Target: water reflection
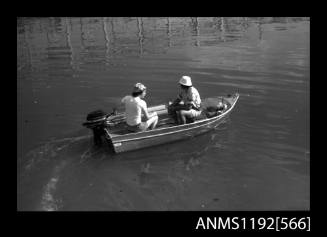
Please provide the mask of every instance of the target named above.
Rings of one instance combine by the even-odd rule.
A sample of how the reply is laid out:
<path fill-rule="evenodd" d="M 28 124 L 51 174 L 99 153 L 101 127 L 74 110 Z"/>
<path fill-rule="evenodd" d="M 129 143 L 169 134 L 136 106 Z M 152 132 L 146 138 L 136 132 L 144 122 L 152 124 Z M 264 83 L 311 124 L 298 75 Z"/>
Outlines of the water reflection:
<path fill-rule="evenodd" d="M 71 77 L 75 69 L 74 64 L 74 52 L 73 47 L 71 41 L 71 30 L 69 27 L 69 22 L 68 18 L 50 18 L 48 23 L 52 26 L 46 33 L 47 45 L 45 57 L 48 59 L 45 61 L 45 65 L 48 70 L 48 77 L 54 79 L 58 79 L 64 76 Z M 45 85 L 48 87 L 50 82 Z"/>
<path fill-rule="evenodd" d="M 171 22 L 168 16 L 167 21 L 167 22 L 166 26 L 167 24 L 167 29 L 166 34 L 167 32 L 168 47 L 171 47 Z"/>
<path fill-rule="evenodd" d="M 259 39 L 261 42 L 262 39 L 262 35 L 263 33 L 262 24 L 260 20 L 258 24 Z"/>
<path fill-rule="evenodd" d="M 82 49 L 85 49 L 85 46 L 84 41 L 85 39 L 84 36 L 85 38 L 84 34 L 85 36 L 83 29 L 83 19 L 81 18 L 79 18 L 80 22 L 80 28 L 81 36 L 80 34 L 81 38 L 81 41 Z"/>
<path fill-rule="evenodd" d="M 115 53 L 116 52 L 116 48 L 117 46 L 115 42 L 118 40 L 116 34 L 115 30 L 114 19 L 111 17 L 103 17 L 102 20 L 103 37 L 105 42 L 104 41 L 105 49 L 105 64 L 108 65 L 111 59 Z M 125 18 L 125 23 L 127 23 L 126 19 Z"/>
<path fill-rule="evenodd" d="M 50 19 L 50 23 L 53 27 L 54 31 L 59 34 L 63 31 L 62 18 L 58 17 L 51 17 Z"/>
<path fill-rule="evenodd" d="M 195 46 L 200 46 L 199 37 L 199 25 L 198 18 L 196 17 L 192 18 L 191 19 L 191 24 L 192 30 L 192 34 L 196 36 L 195 39 Z"/>
<path fill-rule="evenodd" d="M 105 61 L 106 65 L 108 65 L 109 54 L 110 48 L 110 39 L 108 34 L 107 17 L 103 17 L 102 20 L 103 18 L 103 27 L 105 39 L 105 48 L 106 46 L 105 56 L 106 60 Z"/>
<path fill-rule="evenodd" d="M 241 23 L 241 24 L 243 27 L 244 32 L 250 25 L 250 23 L 248 17 L 243 17 Z"/>
<path fill-rule="evenodd" d="M 225 21 L 225 17 L 221 17 L 220 32 L 221 30 L 221 39 L 223 42 L 227 40 L 225 38 L 226 30 L 226 26 L 225 28 L 226 24 Z"/>
<path fill-rule="evenodd" d="M 184 45 L 190 44 L 195 47 L 209 46 L 221 42 L 233 41 L 246 36 L 248 28 L 253 24 L 257 25 L 258 39 L 262 41 L 263 35 L 263 24 L 274 23 L 287 23 L 296 22 L 300 20 L 310 20 L 306 18 L 247 18 L 216 17 L 208 18 L 194 17 L 186 19 L 169 17 L 165 18 L 122 18 L 102 17 L 101 19 L 79 18 L 57 18 L 31 19 L 33 18 L 18 18 L 17 23 L 17 34 L 22 36 L 21 42 L 26 51 L 26 59 L 20 58 L 25 65 L 29 65 L 32 70 L 34 66 L 34 62 L 41 62 L 41 54 L 33 53 L 36 51 L 41 51 L 44 44 L 44 38 L 49 46 L 46 50 L 50 51 L 57 50 L 67 50 L 67 54 L 70 54 L 71 62 L 70 63 L 73 70 L 77 70 L 81 60 L 88 61 L 104 62 L 107 66 L 109 59 L 114 55 L 125 54 L 133 54 L 144 55 L 145 51 L 149 54 L 159 52 L 166 52 L 166 47 L 180 47 Z M 146 44 L 145 35 L 147 31 L 151 32 L 152 38 L 152 44 Z M 180 38 L 176 45 L 172 45 L 172 36 L 176 33 Z M 74 26 L 80 30 L 80 46 L 76 41 L 78 33 L 72 30 Z M 286 29 L 285 26 L 276 25 L 276 30 Z M 136 39 L 132 37 L 133 30 L 138 35 Z M 34 42 L 29 42 L 28 36 L 33 36 L 30 40 Z M 214 33 L 215 37 L 211 37 L 210 33 Z M 163 33 L 167 37 L 161 38 Z M 192 34 L 190 35 L 186 33 L 188 31 Z M 117 32 L 119 36 L 119 41 L 117 38 Z M 38 49 L 34 48 L 36 45 Z"/>
<path fill-rule="evenodd" d="M 220 26 L 221 28 L 220 24 L 221 26 L 221 17 L 213 17 L 213 20 L 212 18 L 214 29 L 215 29 L 219 31 L 220 31 Z"/>
<path fill-rule="evenodd" d="M 116 40 L 116 36 L 114 26 L 113 18 L 110 18 L 111 32 L 112 38 L 112 42 L 113 44 Z"/>
<path fill-rule="evenodd" d="M 70 56 L 71 59 L 70 64 L 73 70 L 75 69 L 74 58 L 74 52 L 73 47 L 71 41 L 71 29 L 69 28 L 69 24 L 70 26 L 72 25 L 68 23 L 68 18 L 66 18 L 66 30 L 67 42 L 67 46 L 68 46 L 71 53 Z"/>
<path fill-rule="evenodd" d="M 144 37 L 143 21 L 142 18 L 137 18 L 137 24 L 138 32 L 139 48 L 140 51 L 139 52 L 141 57 L 143 55 L 143 51 Z"/>
<path fill-rule="evenodd" d="M 27 64 L 28 64 L 30 69 L 33 71 L 34 65 L 33 67 L 33 62 L 31 49 L 30 45 L 28 41 L 26 27 L 26 25 L 24 25 L 23 28 L 23 37 L 24 35 L 23 40 L 24 38 L 23 43 L 25 50 L 26 48 L 27 54 L 27 62 L 23 63 L 22 67 L 21 68 L 25 66 Z"/>

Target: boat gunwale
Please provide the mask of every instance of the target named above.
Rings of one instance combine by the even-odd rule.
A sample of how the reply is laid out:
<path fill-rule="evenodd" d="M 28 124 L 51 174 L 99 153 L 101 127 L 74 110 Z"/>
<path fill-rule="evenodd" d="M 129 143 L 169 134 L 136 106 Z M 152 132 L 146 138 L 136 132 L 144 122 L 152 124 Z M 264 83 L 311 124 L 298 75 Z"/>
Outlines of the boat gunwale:
<path fill-rule="evenodd" d="M 222 118 L 230 112 L 234 107 L 239 97 L 238 93 L 235 94 L 235 99 L 231 105 L 232 106 L 223 113 L 217 116 L 211 118 L 207 118 L 202 120 L 199 120 L 189 124 L 177 125 L 169 127 L 156 129 L 154 130 L 150 130 L 142 132 L 132 133 L 134 135 L 139 135 L 144 134 L 144 136 L 140 136 L 132 138 L 124 139 L 123 138 L 124 136 L 131 135 L 129 134 L 120 135 L 110 134 L 108 130 L 109 129 L 105 129 L 106 132 L 113 144 L 114 143 L 130 141 L 131 141 L 155 137 L 167 135 L 197 128 L 213 123 Z M 164 131 L 162 132 L 157 134 L 150 135 L 146 135 L 148 134 L 155 131 Z M 173 128 L 182 128 L 168 132 L 164 132 L 166 130 L 171 129 Z M 196 125 L 196 124 L 200 124 L 198 123 L 204 123 L 197 126 Z M 121 140 L 118 139 L 121 138 Z"/>

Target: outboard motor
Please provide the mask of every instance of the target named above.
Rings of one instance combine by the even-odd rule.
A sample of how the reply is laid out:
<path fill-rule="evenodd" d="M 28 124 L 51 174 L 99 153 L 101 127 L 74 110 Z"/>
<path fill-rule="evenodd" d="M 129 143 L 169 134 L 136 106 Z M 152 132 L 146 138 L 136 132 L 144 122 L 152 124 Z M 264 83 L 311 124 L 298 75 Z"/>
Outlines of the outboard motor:
<path fill-rule="evenodd" d="M 83 125 L 84 126 L 88 128 L 92 129 L 93 133 L 93 137 L 95 145 L 100 145 L 102 144 L 102 140 L 101 138 L 105 133 L 104 134 L 105 123 L 106 119 L 113 114 L 117 112 L 114 111 L 113 113 L 109 114 L 108 114 L 101 110 L 95 110 L 97 111 L 90 112 L 87 116 L 86 120 L 88 121 L 86 122 L 84 122 Z"/>

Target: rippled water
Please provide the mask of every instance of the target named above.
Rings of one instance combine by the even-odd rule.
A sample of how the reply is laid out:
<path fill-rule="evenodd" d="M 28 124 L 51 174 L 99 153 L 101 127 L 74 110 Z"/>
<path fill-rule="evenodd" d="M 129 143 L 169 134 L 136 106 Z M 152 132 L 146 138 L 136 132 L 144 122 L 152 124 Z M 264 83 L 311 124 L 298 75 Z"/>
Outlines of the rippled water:
<path fill-rule="evenodd" d="M 17 82 L 18 110 L 17 205 L 18 210 L 247 210 L 308 210 L 310 206 L 310 144 L 309 137 L 310 57 L 309 38 L 311 21 L 307 18 L 232 18 L 220 17 L 198 18 L 17 18 Z M 147 101 L 149 105 L 159 104 L 175 98 L 177 91 L 177 81 L 181 75 L 190 75 L 202 98 L 235 92 L 239 92 L 241 96 L 229 119 L 214 131 L 189 140 L 122 154 L 113 155 L 108 147 L 93 148 L 90 131 L 81 126 L 88 112 L 100 108 L 109 111 L 116 106 L 124 95 L 129 94 L 133 84 L 140 81 L 148 87 Z"/>

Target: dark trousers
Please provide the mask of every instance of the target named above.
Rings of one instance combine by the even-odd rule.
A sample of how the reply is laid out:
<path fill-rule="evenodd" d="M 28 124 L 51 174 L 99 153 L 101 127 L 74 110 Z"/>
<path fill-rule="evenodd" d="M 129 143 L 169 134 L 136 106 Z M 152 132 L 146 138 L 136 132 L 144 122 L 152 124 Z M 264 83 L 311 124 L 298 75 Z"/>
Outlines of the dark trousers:
<path fill-rule="evenodd" d="M 184 105 L 176 104 L 178 105 L 173 104 L 168 106 L 168 114 L 173 118 L 176 123 L 178 123 L 177 113 L 175 112 L 182 110 L 190 110 L 191 108 L 191 106 L 189 105 Z"/>

